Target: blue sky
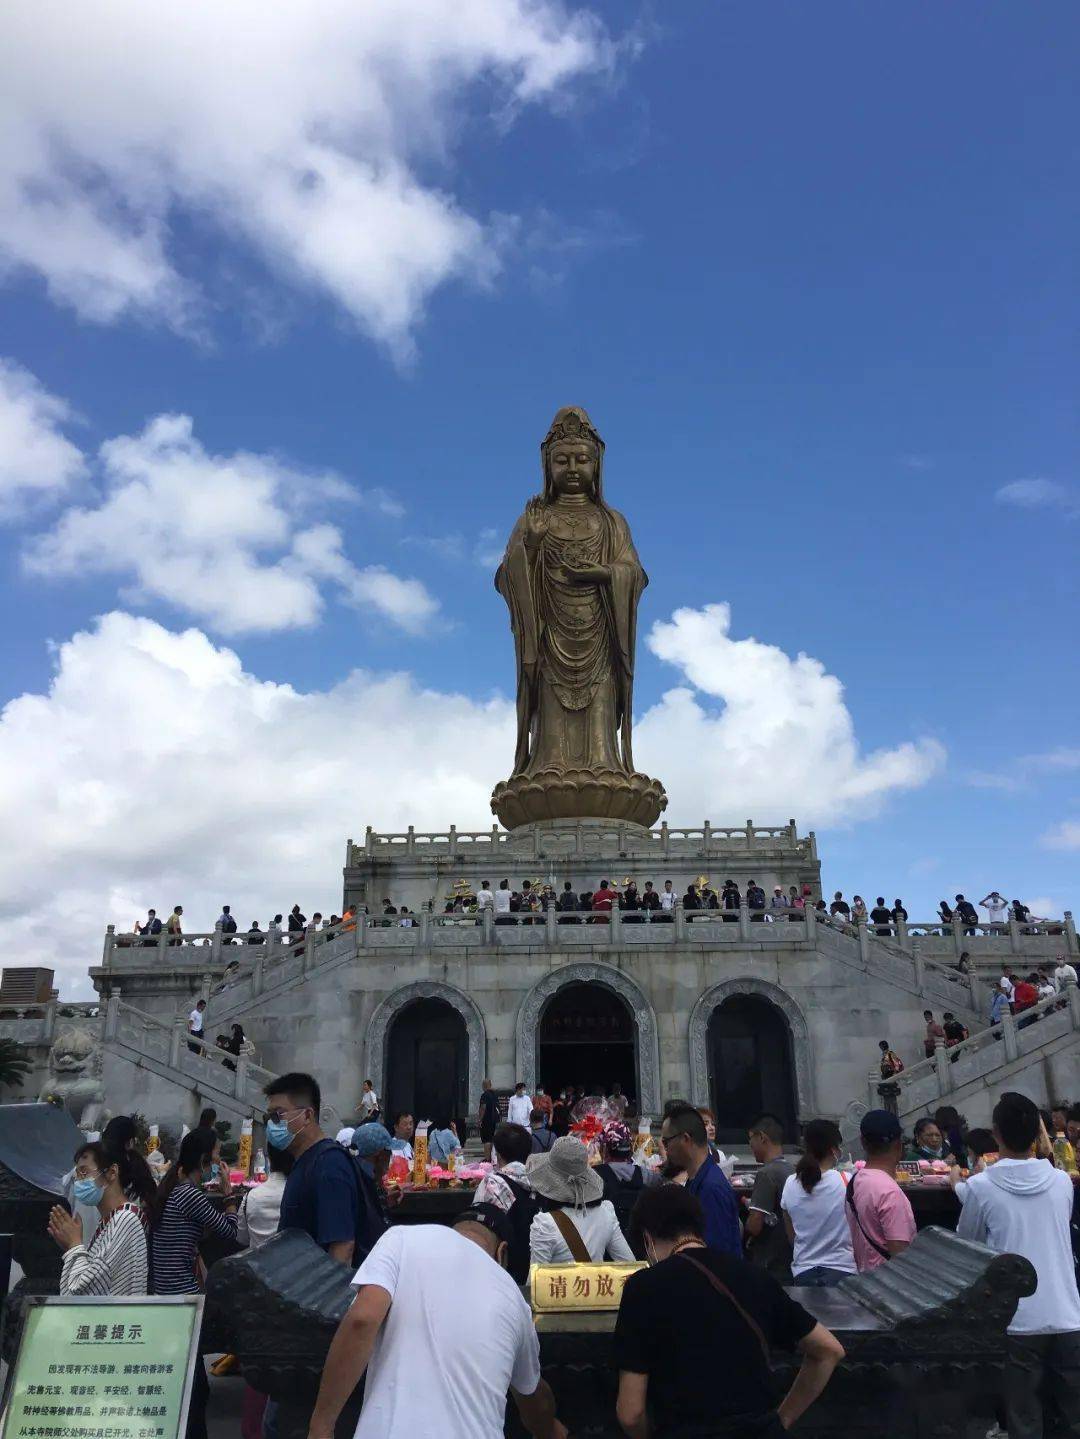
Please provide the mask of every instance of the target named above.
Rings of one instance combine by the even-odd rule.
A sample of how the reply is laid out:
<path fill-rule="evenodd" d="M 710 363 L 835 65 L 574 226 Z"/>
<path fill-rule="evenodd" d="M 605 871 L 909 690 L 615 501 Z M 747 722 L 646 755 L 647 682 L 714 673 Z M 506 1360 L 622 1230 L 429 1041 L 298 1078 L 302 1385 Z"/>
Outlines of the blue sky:
<path fill-rule="evenodd" d="M 606 440 L 607 498 L 628 516 L 651 583 L 641 610 L 642 634 L 680 609 L 730 604 L 730 638 L 811 656 L 840 681 L 861 754 L 924 744 L 903 780 L 830 806 L 820 756 L 798 725 L 755 748 L 751 715 L 727 761 L 703 754 L 700 789 L 683 777 L 672 823 L 815 820 L 829 888 L 902 894 L 914 915 L 948 894 L 999 889 L 1069 907 L 1080 846 L 1076 548 L 1080 525 L 1076 416 L 1076 9 L 1065 4 L 769 4 L 537 6 L 529 42 L 489 37 L 520 10 L 515 0 L 466 6 L 460 25 L 486 60 L 462 59 L 442 15 L 405 97 L 385 38 L 343 29 L 336 42 L 382 90 L 390 121 L 368 132 L 341 100 L 339 145 L 354 162 L 402 168 L 460 232 L 408 284 L 388 269 L 385 290 L 405 297 L 389 321 L 356 253 L 426 245 L 423 215 L 412 211 L 383 244 L 378 213 L 341 194 L 322 255 L 291 268 L 305 222 L 261 206 L 266 162 L 231 131 L 212 140 L 176 115 L 218 102 L 183 70 L 162 85 L 177 109 L 126 115 L 124 56 L 91 56 L 85 98 L 60 98 L 64 60 L 16 18 L 6 61 L 32 77 L 9 102 L 20 122 L 0 151 L 0 255 L 7 260 L 0 353 L 69 409 L 41 422 L 84 454 L 57 483 L 30 491 L 18 452 L 0 463 L 14 493 L 0 537 L 6 700 L 49 693 L 62 643 L 114 609 L 234 650 L 249 675 L 322 694 L 352 670 L 409 672 L 418 686 L 484 703 L 512 686 L 512 647 L 490 560 L 538 479 L 537 447 L 557 405 L 584 403 Z M 258 630 L 132 583 L 130 531 L 92 529 L 64 562 L 26 560 L 73 508 L 94 511 L 117 480 L 95 451 L 174 412 L 190 416 L 201 456 L 273 456 L 284 470 L 288 528 L 338 526 L 348 577 L 316 576 L 323 609 L 311 624 Z M 71 900 L 80 915 L 124 905 L 157 873 L 192 886 L 196 870 L 147 830 L 134 853 L 114 852 L 120 898 L 84 852 L 64 857 L 68 818 L 59 799 L 32 852 L 36 871 L 7 898 L 11 919 L 43 912 L 43 892 L 86 861 L 87 882 Z M 57 211 L 79 267 L 18 191 L 30 178 L 73 201 L 107 194 L 109 234 L 80 236 L 81 211 Z M 390 608 L 340 597 L 373 564 L 421 585 L 428 609 L 403 627 Z M 41 745 L 51 784 L 70 766 L 93 782 L 110 723 L 105 711 L 85 751 L 64 723 Z M 686 635 L 674 665 L 641 644 L 636 706 L 642 715 L 687 678 L 696 641 Z M 412 779 L 394 800 L 434 826 L 474 800 Z M 154 230 L 171 275 L 140 291 L 123 245 Z M 393 807 L 393 764 L 349 801 L 355 832 Z M 75 158 L 39 160 L 31 138 L 50 126 L 79 139 Z M 133 797 L 169 784 L 167 771 L 142 769 L 136 745 L 123 766 Z M 723 711 L 726 679 L 714 669 L 694 683 L 706 717 Z M 477 794 L 503 776 L 511 755 L 480 749 Z M 87 135 L 80 104 L 107 112 L 115 96 L 117 134 Z M 114 545 L 107 573 L 86 574 L 87 544 Z M 763 773 L 760 805 L 746 776 L 794 765 L 780 793 Z M 151 159 L 137 176 L 128 142 L 143 123 Z M 357 501 L 313 475 L 392 495 Z M 277 564 L 287 545 L 252 544 L 256 563 Z M 228 154 L 218 192 L 210 182 L 218 142 Z M 343 834 L 336 816 L 325 841 L 335 864 Z M 447 6 L 413 0 L 428 21 Z"/>

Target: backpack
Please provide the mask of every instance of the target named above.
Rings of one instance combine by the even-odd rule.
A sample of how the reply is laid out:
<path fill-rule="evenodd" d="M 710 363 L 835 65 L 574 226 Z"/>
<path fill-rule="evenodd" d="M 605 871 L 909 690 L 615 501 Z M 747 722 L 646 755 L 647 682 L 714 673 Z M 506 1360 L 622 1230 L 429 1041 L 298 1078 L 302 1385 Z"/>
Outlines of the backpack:
<path fill-rule="evenodd" d="M 507 1213 L 511 1234 L 508 1258 L 508 1271 L 518 1285 L 528 1281 L 530 1265 L 530 1234 L 532 1221 L 539 1209 L 538 1200 L 532 1192 L 518 1181 L 511 1179 L 504 1174 L 501 1178 L 514 1194 L 514 1202 Z"/>
<path fill-rule="evenodd" d="M 608 1164 L 596 1165 L 596 1173 L 602 1178 L 604 1185 L 604 1198 L 612 1203 L 621 1229 L 628 1242 L 634 1247 L 630 1238 L 632 1213 L 644 1185 L 643 1175 L 639 1167 L 635 1165 L 633 1176 L 627 1181 L 619 1180 Z"/>

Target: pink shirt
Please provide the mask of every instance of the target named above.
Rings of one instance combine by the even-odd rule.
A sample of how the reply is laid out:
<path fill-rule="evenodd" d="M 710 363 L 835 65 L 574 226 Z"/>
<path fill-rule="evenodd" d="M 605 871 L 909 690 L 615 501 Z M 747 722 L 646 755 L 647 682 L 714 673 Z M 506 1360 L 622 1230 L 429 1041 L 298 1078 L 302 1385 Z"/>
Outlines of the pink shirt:
<path fill-rule="evenodd" d="M 867 1234 L 882 1247 L 886 1247 L 889 1241 L 914 1241 L 916 1226 L 910 1201 L 892 1176 L 880 1170 L 867 1168 L 857 1171 L 848 1182 L 854 1185 L 854 1199 L 859 1219 Z M 873 1270 L 887 1261 L 865 1238 L 849 1203 L 845 1207 L 851 1234 L 855 1258 L 859 1272 Z"/>

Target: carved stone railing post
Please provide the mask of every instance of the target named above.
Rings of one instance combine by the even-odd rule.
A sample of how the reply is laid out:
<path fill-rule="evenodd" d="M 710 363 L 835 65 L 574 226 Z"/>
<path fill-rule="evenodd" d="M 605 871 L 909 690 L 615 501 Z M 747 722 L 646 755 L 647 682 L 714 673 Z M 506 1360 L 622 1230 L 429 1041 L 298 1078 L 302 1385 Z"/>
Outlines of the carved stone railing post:
<path fill-rule="evenodd" d="M 1078 940 L 1076 927 L 1072 911 L 1064 910 L 1065 930 L 1067 941 L 1067 952 L 1074 955 L 1078 954 Z"/>
<path fill-rule="evenodd" d="M 1019 1048 L 1018 1033 L 1015 1018 L 1007 1009 L 1002 1016 L 1001 1024 L 1006 1061 L 1012 1061 L 1019 1058 Z"/>
<path fill-rule="evenodd" d="M 356 915 L 356 921 L 354 935 L 356 947 L 358 952 L 366 946 L 369 929 L 369 917 L 365 911 L 359 910 Z"/>
<path fill-rule="evenodd" d="M 104 1035 L 105 1041 L 111 1041 L 116 1039 L 118 1033 L 120 1018 L 120 991 L 113 991 L 107 1002 Z"/>
<path fill-rule="evenodd" d="M 666 858 L 669 854 L 669 836 L 668 821 L 661 821 L 660 828 L 661 854 Z"/>
<path fill-rule="evenodd" d="M 42 1044 L 51 1045 L 55 1032 L 58 1002 L 54 998 L 46 1004 L 42 1030 Z"/>
<path fill-rule="evenodd" d="M 448 832 L 448 852 L 450 858 L 456 858 L 458 851 L 456 825 L 450 824 Z"/>
<path fill-rule="evenodd" d="M 265 980 L 265 960 L 260 955 L 253 963 L 250 980 L 251 994 L 253 998 L 262 994 Z"/>
<path fill-rule="evenodd" d="M 922 993 L 926 981 L 925 960 L 919 939 L 915 939 L 912 943 L 912 951 L 911 949 L 914 979 L 918 992 Z"/>
<path fill-rule="evenodd" d="M 804 906 L 803 913 L 805 928 L 805 935 L 808 942 L 815 943 L 816 939 L 817 913 L 812 903 L 807 902 Z"/>
<path fill-rule="evenodd" d="M 215 923 L 214 930 L 211 942 L 211 959 L 212 963 L 217 964 L 221 962 L 221 954 L 223 942 L 223 934 L 221 921 L 220 920 Z"/>
<path fill-rule="evenodd" d="M 958 916 L 954 914 L 953 922 L 951 927 L 954 945 L 954 949 L 958 957 L 963 953 L 966 941 L 966 937 L 963 933 L 963 926 Z"/>
<path fill-rule="evenodd" d="M 410 824 L 407 828 L 406 845 L 406 854 L 412 856 L 415 852 L 415 833 L 414 826 Z"/>
<path fill-rule="evenodd" d="M 429 904 L 425 903 L 421 906 L 420 917 L 420 945 L 425 948 L 430 948 L 432 944 L 432 914 Z"/>
<path fill-rule="evenodd" d="M 172 1068 L 180 1068 L 182 1048 L 186 1038 L 186 1021 L 182 1016 L 178 1016 L 174 1019 L 170 1035 L 169 1064 Z"/>
<path fill-rule="evenodd" d="M 1080 986 L 1070 981 L 1066 983 L 1065 988 L 1066 997 L 1073 1029 L 1080 1029 Z"/>
<path fill-rule="evenodd" d="M 113 959 L 113 954 L 115 946 L 115 924 L 109 924 L 107 926 L 103 950 L 103 967 L 107 968 L 111 967 Z"/>
<path fill-rule="evenodd" d="M 486 905 L 481 914 L 482 941 L 485 946 L 493 945 L 495 939 L 494 924 L 494 912 L 493 905 Z"/>
<path fill-rule="evenodd" d="M 703 849 L 705 854 L 708 855 L 710 851 L 712 838 L 712 828 L 710 820 L 705 820 L 703 827 Z"/>
<path fill-rule="evenodd" d="M 934 1058 L 940 1089 L 943 1094 L 952 1089 L 952 1078 L 951 1063 L 947 1054 L 944 1038 L 935 1039 Z"/>
<path fill-rule="evenodd" d="M 557 913 L 554 904 L 548 904 L 545 913 L 546 939 L 548 944 L 554 946 L 557 942 Z"/>
<path fill-rule="evenodd" d="M 896 926 L 896 933 L 895 937 L 899 946 L 906 949 L 909 948 L 911 943 L 909 939 L 907 922 L 902 916 L 898 916 L 895 922 Z"/>
<path fill-rule="evenodd" d="M 746 832 L 747 849 L 754 849 L 756 846 L 756 839 L 754 831 L 753 821 L 748 819 L 745 826 Z"/>
<path fill-rule="evenodd" d="M 233 1078 L 233 1093 L 236 1098 L 241 1099 L 245 1097 L 247 1086 L 247 1073 L 248 1061 L 246 1056 L 240 1055 L 236 1061 L 236 1069 Z"/>
<path fill-rule="evenodd" d="M 1019 924 L 1014 915 L 1010 911 L 1008 926 L 1010 942 L 1010 951 L 1014 954 L 1020 953 L 1022 948 L 1022 938 Z M 959 927 L 957 924 L 954 928 L 954 932 L 959 933 Z"/>
<path fill-rule="evenodd" d="M 739 907 L 738 917 L 739 935 L 742 940 L 749 941 L 751 937 L 751 920 L 749 907 L 744 898 Z"/>
<path fill-rule="evenodd" d="M 857 935 L 861 961 L 864 966 L 868 966 L 870 959 L 870 939 L 867 925 L 865 920 L 859 920 L 857 927 Z"/>
<path fill-rule="evenodd" d="M 676 897 L 672 912 L 674 917 L 675 934 L 677 943 L 683 943 L 687 937 L 687 925 L 686 916 L 681 897 Z"/>
<path fill-rule="evenodd" d="M 622 916 L 617 895 L 613 901 L 609 919 L 609 942 L 613 947 L 622 943 Z"/>
<path fill-rule="evenodd" d="M 168 941 L 168 931 L 163 923 L 157 939 L 158 958 L 162 962 L 164 962 Z"/>

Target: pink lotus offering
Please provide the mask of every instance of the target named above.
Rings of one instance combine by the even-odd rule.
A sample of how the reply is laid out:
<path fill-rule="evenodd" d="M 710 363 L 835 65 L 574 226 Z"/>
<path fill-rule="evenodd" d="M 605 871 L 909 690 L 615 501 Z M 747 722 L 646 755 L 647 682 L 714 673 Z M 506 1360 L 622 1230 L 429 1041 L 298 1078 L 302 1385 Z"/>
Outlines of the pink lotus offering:
<path fill-rule="evenodd" d="M 935 1175 L 947 1175 L 949 1172 L 949 1167 L 943 1159 L 934 1159 L 930 1165 L 930 1172 Z"/>
<path fill-rule="evenodd" d="M 931 1172 L 931 1161 L 924 1159 L 918 1160 L 919 1169 L 921 1174 L 927 1174 Z"/>

